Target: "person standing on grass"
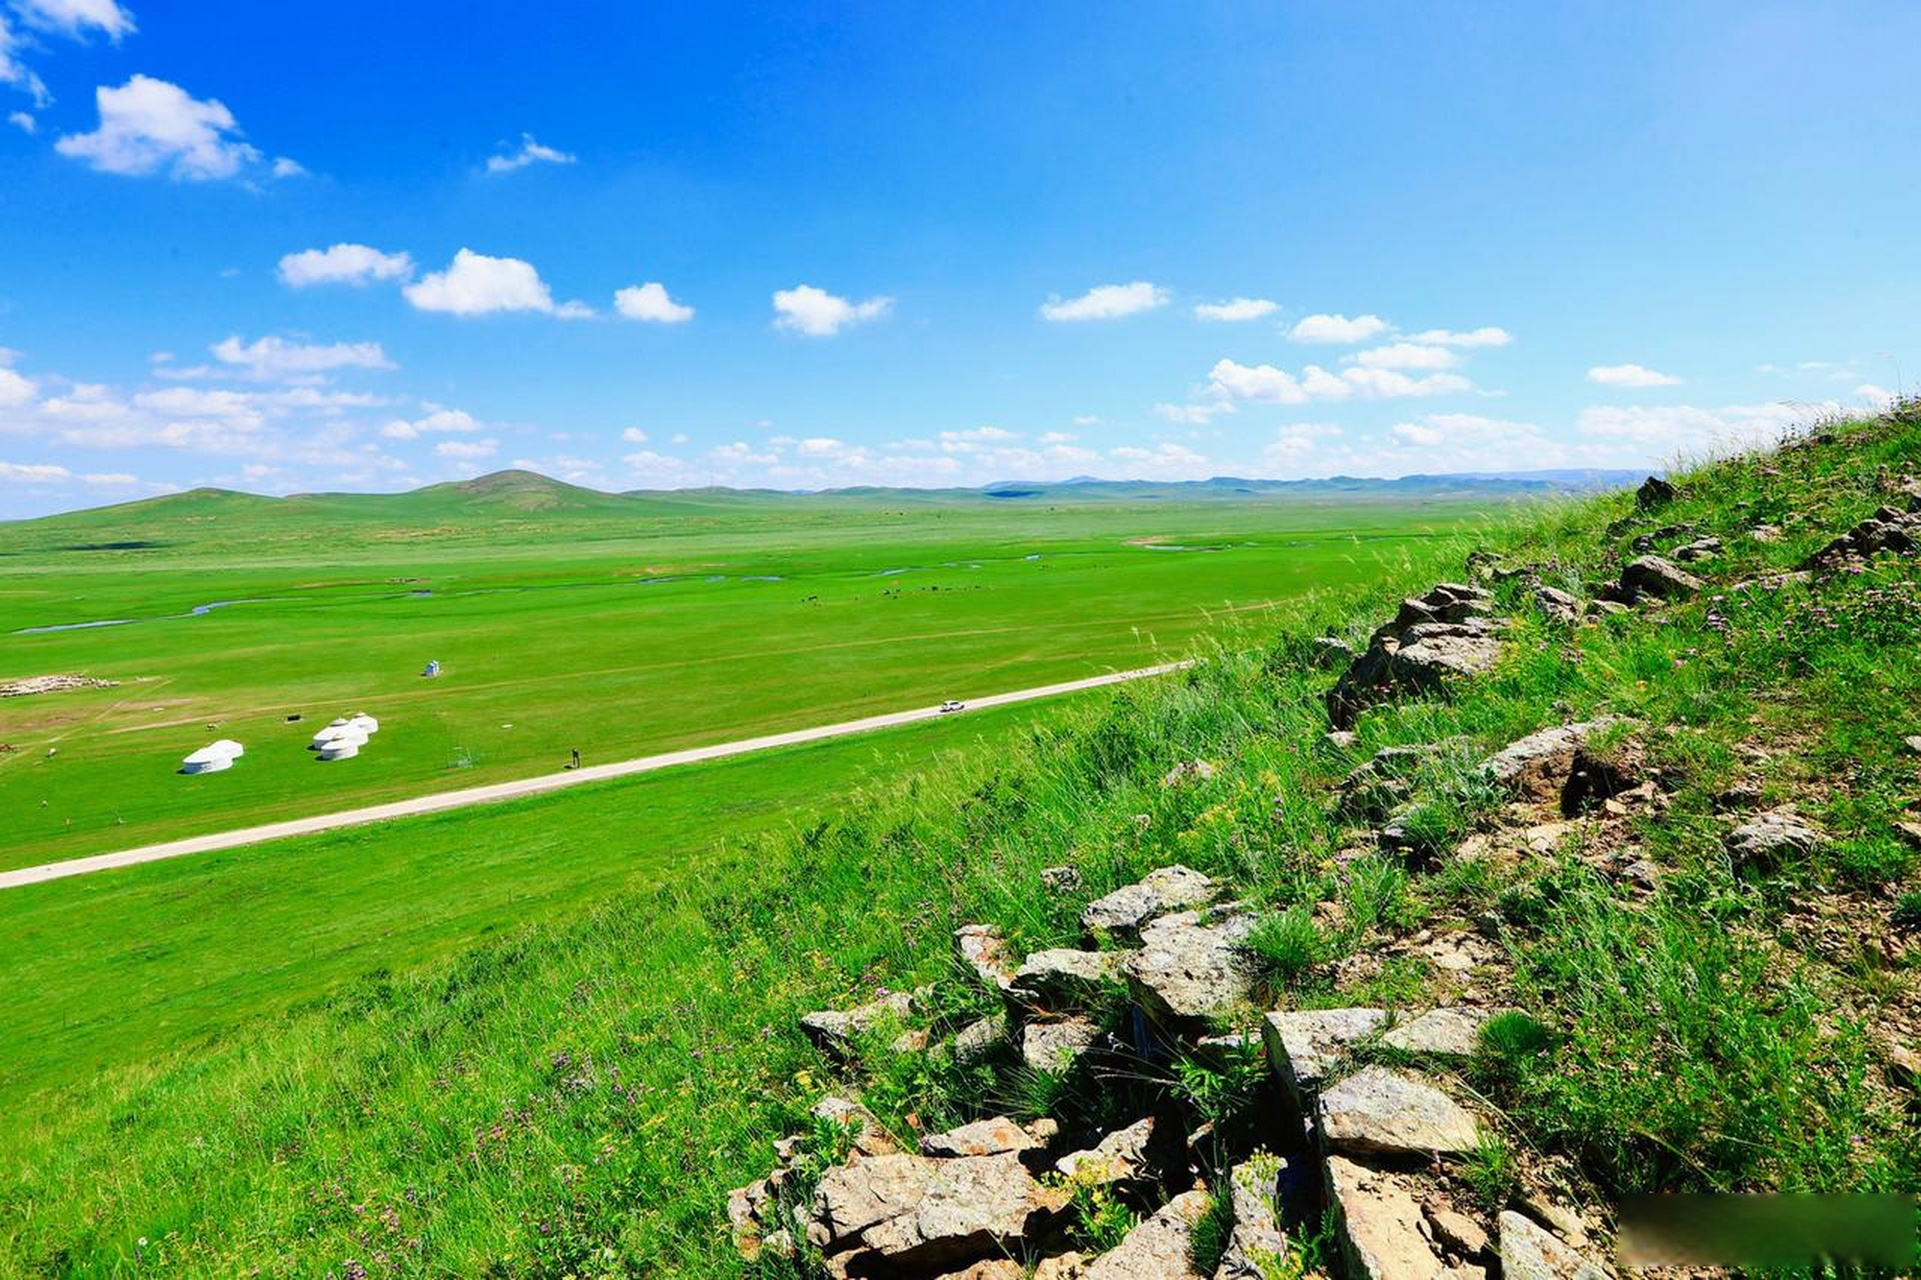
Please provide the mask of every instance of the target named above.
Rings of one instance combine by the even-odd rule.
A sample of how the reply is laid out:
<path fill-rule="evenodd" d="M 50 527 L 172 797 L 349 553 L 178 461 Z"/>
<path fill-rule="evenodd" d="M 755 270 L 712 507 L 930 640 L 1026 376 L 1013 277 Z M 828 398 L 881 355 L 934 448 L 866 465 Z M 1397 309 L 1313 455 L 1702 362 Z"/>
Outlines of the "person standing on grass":
<path fill-rule="evenodd" d="M 571 768 L 578 770 L 581 766 L 581 755 L 578 748 L 573 748 L 571 754 Z"/>

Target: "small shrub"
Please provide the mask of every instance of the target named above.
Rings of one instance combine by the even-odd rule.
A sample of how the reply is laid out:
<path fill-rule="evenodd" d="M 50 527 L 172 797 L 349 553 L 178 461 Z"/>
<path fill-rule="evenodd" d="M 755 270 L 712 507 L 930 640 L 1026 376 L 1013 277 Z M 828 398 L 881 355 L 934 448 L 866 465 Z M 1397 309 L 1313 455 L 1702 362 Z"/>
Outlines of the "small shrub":
<path fill-rule="evenodd" d="M 1480 1206 L 1487 1213 L 1495 1213 L 1506 1204 L 1518 1184 L 1516 1162 L 1511 1148 L 1505 1138 L 1491 1131 L 1484 1131 L 1462 1166 L 1462 1175 Z"/>
<path fill-rule="evenodd" d="M 1898 898 L 1892 913 L 1892 923 L 1898 928 L 1913 930 L 1921 929 L 1921 889 L 1910 889 L 1901 894 Z"/>
<path fill-rule="evenodd" d="M 1102 1253 L 1117 1247 L 1139 1221 L 1138 1215 L 1120 1200 L 1110 1185 L 1070 1181 L 1073 1197 L 1074 1223 L 1072 1229 L 1076 1244 L 1085 1252 Z"/>
<path fill-rule="evenodd" d="M 1231 1198 L 1225 1193 L 1212 1195 L 1205 1213 L 1195 1224 L 1190 1241 L 1189 1257 L 1193 1272 L 1201 1275 L 1213 1275 L 1226 1252 L 1234 1226 Z"/>
<path fill-rule="evenodd" d="M 1247 946 L 1267 973 L 1284 985 L 1296 984 L 1328 956 L 1328 946 L 1310 911 L 1302 904 L 1283 911 L 1263 917 L 1249 934 Z"/>

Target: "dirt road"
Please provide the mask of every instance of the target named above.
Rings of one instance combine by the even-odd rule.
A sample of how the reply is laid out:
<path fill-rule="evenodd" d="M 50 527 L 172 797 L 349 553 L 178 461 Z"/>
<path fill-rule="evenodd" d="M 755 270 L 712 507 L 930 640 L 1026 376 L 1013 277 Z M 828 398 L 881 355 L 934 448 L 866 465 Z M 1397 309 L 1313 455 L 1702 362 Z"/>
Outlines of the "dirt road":
<path fill-rule="evenodd" d="M 866 718 L 441 793 L 377 805 L 167 842 L 124 851 L 0 872 L 0 890 L 72 876 L 362 824 L 536 795 L 571 786 L 934 719 L 942 715 L 938 707 L 922 707 Z M 967 709 L 987 709 L 1165 674 L 1190 665 L 1183 661 L 970 699 Z"/>

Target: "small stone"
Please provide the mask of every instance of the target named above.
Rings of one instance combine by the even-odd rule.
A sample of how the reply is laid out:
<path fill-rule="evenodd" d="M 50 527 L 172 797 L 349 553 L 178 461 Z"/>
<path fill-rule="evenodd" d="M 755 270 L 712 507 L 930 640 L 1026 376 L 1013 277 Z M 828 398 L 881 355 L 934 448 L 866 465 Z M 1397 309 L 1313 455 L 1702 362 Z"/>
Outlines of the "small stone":
<path fill-rule="evenodd" d="M 1347 1274 L 1357 1280 L 1439 1280 L 1445 1273 L 1424 1232 L 1421 1209 L 1409 1191 L 1406 1180 L 1392 1173 L 1374 1170 L 1338 1155 L 1329 1155 L 1326 1161 L 1327 1184 Z"/>
<path fill-rule="evenodd" d="M 1677 491 L 1674 485 L 1663 478 L 1650 475 L 1636 491 L 1636 506 L 1642 510 L 1663 506 L 1673 501 L 1677 496 Z"/>
<path fill-rule="evenodd" d="M 1604 599 L 1594 599 L 1587 603 L 1585 611 L 1587 616 L 1596 618 L 1621 615 L 1632 612 L 1627 605 L 1619 601 Z"/>
<path fill-rule="evenodd" d="M 1021 1047 L 1023 1059 L 1030 1068 L 1059 1073 L 1069 1069 L 1077 1057 L 1089 1049 L 1099 1038 L 1100 1030 L 1097 1024 L 1086 1018 L 1071 1018 L 1056 1022 L 1029 1023 L 1023 1029 Z"/>
<path fill-rule="evenodd" d="M 1203 1280 L 1193 1268 L 1191 1259 L 1192 1239 L 1195 1226 L 1206 1213 L 1210 1202 L 1206 1192 L 1195 1188 L 1176 1197 L 1128 1233 L 1119 1246 L 1096 1259 L 1084 1272 L 1085 1280 Z"/>
<path fill-rule="evenodd" d="M 1475 1148 L 1480 1133 L 1472 1116 L 1436 1087 L 1421 1078 L 1377 1066 L 1366 1068 L 1326 1089 L 1319 1098 L 1318 1112 L 1322 1133 L 1331 1147 L 1348 1152 L 1405 1155 L 1462 1154 Z"/>
<path fill-rule="evenodd" d="M 1565 1240 L 1577 1246 L 1584 1244 L 1587 1239 L 1586 1223 L 1572 1210 L 1537 1193 L 1528 1193 L 1522 1199 L 1519 1207 L 1556 1232 Z"/>
<path fill-rule="evenodd" d="M 1065 1155 L 1056 1162 L 1056 1172 L 1089 1183 L 1100 1184 L 1137 1180 L 1149 1172 L 1150 1164 L 1147 1153 L 1156 1126 L 1151 1116 L 1106 1136 L 1094 1147 Z"/>
<path fill-rule="evenodd" d="M 1499 1216 L 1499 1251 L 1503 1280 L 1607 1280 L 1607 1272 L 1581 1255 L 1543 1228 L 1519 1213 L 1504 1210 Z"/>
<path fill-rule="evenodd" d="M 1082 914 L 1082 926 L 1091 934 L 1110 934 L 1126 937 L 1133 937 L 1145 923 L 1157 916 L 1207 903 L 1213 899 L 1217 891 L 1213 881 L 1204 874 L 1181 865 L 1173 865 L 1152 871 L 1137 883 L 1114 891 L 1091 903 Z"/>
<path fill-rule="evenodd" d="M 1330 730 L 1324 735 L 1325 739 L 1330 746 L 1343 750 L 1352 749 L 1358 742 L 1358 734 L 1349 730 Z"/>
<path fill-rule="evenodd" d="M 1407 1022 L 1398 1023 L 1383 1036 L 1383 1044 L 1405 1052 L 1471 1058 L 1477 1052 L 1480 1030 L 1489 1017 L 1485 1011 L 1460 1008 L 1441 1008 L 1431 1010 Z"/>
<path fill-rule="evenodd" d="M 996 1155 L 936 1160 L 906 1153 L 854 1160 L 823 1172 L 815 1195 L 807 1237 L 829 1257 L 860 1251 L 874 1260 L 866 1269 L 935 1274 L 992 1252 L 1009 1256 L 1035 1227 L 1052 1222 L 1067 1205 L 1067 1192 L 1039 1185 L 1013 1152 Z"/>
<path fill-rule="evenodd" d="M 1263 1033 L 1272 1070 L 1299 1105 L 1304 1105 L 1306 1096 L 1317 1089 L 1351 1044 L 1371 1034 L 1387 1019 L 1386 1011 L 1376 1008 L 1351 1008 L 1331 1010 L 1274 1012 L 1263 1020 Z"/>
<path fill-rule="evenodd" d="M 967 924 L 956 930 L 954 936 L 956 953 L 963 966 L 985 984 L 1003 990 L 1009 986 L 1016 968 L 1011 951 L 1000 928 L 987 924 Z"/>
<path fill-rule="evenodd" d="M 1430 1204 L 1424 1207 L 1425 1216 L 1436 1237 L 1447 1249 L 1469 1258 L 1478 1257 L 1489 1249 L 1491 1240 L 1487 1232 L 1473 1220 L 1450 1208 Z"/>
<path fill-rule="evenodd" d="M 1078 892 L 1083 886 L 1083 879 L 1078 869 L 1071 866 L 1055 866 L 1042 869 L 1039 874 L 1043 887 L 1056 896 Z"/>
<path fill-rule="evenodd" d="M 1903 740 L 1903 745 L 1908 754 L 1912 755 L 1921 756 L 1921 734 L 1908 735 Z"/>
<path fill-rule="evenodd" d="M 859 1037 L 888 1019 L 903 1020 L 911 1014 L 913 1004 L 911 994 L 904 992 L 892 992 L 871 1003 L 849 1010 L 824 1010 L 804 1014 L 799 1021 L 800 1028 L 821 1051 L 844 1058 L 853 1054 Z"/>
<path fill-rule="evenodd" d="M 1548 622 L 1563 625 L 1570 625 L 1578 621 L 1581 615 L 1581 602 L 1570 593 L 1557 588 L 1542 586 L 1534 591 L 1534 602 L 1537 609 Z"/>
<path fill-rule="evenodd" d="M 1005 1116 L 971 1122 L 939 1134 L 924 1135 L 918 1144 L 922 1155 L 937 1157 L 980 1156 L 1029 1150 L 1039 1145 L 1023 1127 Z"/>
<path fill-rule="evenodd" d="M 1753 866 L 1765 870 L 1777 867 L 1789 858 L 1809 854 L 1826 845 L 1826 837 L 1785 807 L 1762 814 L 1735 828 L 1727 837 L 1727 849 L 1738 864 Z"/>
<path fill-rule="evenodd" d="M 1770 524 L 1757 524 L 1750 529 L 1748 535 L 1754 541 L 1764 543 L 1776 543 L 1781 541 L 1784 536 L 1783 530 L 1778 526 Z"/>
<path fill-rule="evenodd" d="M 978 1261 L 960 1270 L 940 1273 L 934 1280 L 1024 1280 L 1026 1273 L 1024 1267 L 1017 1261 L 1011 1258 L 995 1258 Z"/>
<path fill-rule="evenodd" d="M 1007 1043 L 1006 1019 L 1001 1016 L 990 1016 L 969 1024 L 956 1034 L 953 1041 L 954 1060 L 962 1066 L 970 1066 L 983 1061 L 997 1052 Z"/>
<path fill-rule="evenodd" d="M 891 1136 L 869 1109 L 858 1103 L 836 1096 L 830 1095 L 819 1100 L 809 1111 L 814 1119 L 830 1121 L 842 1127 L 854 1129 L 853 1149 L 863 1155 L 872 1156 L 895 1153 L 899 1148 Z"/>
<path fill-rule="evenodd" d="M 1058 948 L 1031 953 L 1014 974 L 1008 988 L 1009 999 L 1031 1008 L 1058 1011 L 1087 1008 L 1098 1004 L 1111 983 L 1120 980 L 1120 953 Z"/>
<path fill-rule="evenodd" d="M 1344 641 L 1336 637 L 1324 636 L 1311 641 L 1311 649 L 1315 664 L 1326 669 L 1339 669 L 1354 659 L 1354 650 Z"/>
<path fill-rule="evenodd" d="M 1087 1260 L 1079 1251 L 1046 1257 L 1034 1266 L 1033 1280 L 1084 1280 Z"/>
<path fill-rule="evenodd" d="M 1706 586 L 1703 581 L 1659 556 L 1647 555 L 1630 562 L 1621 573 L 1621 589 L 1630 599 L 1638 601 L 1648 597 L 1668 601 L 1688 598 L 1698 593 Z"/>

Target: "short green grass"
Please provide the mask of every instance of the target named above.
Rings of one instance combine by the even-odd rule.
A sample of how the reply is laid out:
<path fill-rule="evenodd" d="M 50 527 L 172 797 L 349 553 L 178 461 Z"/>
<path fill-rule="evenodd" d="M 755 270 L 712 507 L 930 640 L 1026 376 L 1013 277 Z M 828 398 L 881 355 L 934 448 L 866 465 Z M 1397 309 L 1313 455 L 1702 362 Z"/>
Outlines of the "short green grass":
<path fill-rule="evenodd" d="M 557 769 L 576 748 L 593 764 L 1147 665 L 1181 651 L 1216 620 L 1367 573 L 1405 546 L 1478 519 L 1481 508 L 1460 501 L 1404 505 L 1373 501 L 1048 504 L 763 495 L 624 499 L 559 490 L 552 510 L 485 492 L 285 500 L 199 493 L 118 509 L 0 527 L 0 679 L 68 671 L 119 681 L 118 687 L 0 700 L 0 807 L 12 819 L 0 870 Z M 382 731 L 357 760 L 322 765 L 303 748 L 329 718 L 364 710 L 381 719 Z M 219 736 L 242 740 L 249 752 L 231 771 L 193 778 L 176 774 L 181 758 Z M 128 625 L 22 635 L 31 627 L 125 619 Z M 419 677 L 430 658 L 444 664 L 440 679 Z"/>

